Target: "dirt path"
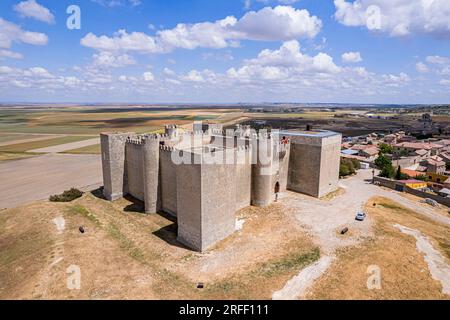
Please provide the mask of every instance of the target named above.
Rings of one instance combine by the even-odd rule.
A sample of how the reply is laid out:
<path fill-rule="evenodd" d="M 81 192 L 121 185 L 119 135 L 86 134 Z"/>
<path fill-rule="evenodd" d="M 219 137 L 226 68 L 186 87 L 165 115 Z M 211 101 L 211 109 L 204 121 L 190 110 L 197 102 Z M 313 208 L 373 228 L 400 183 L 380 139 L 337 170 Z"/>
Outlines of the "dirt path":
<path fill-rule="evenodd" d="M 27 152 L 40 153 L 58 153 L 81 148 L 99 144 L 100 142 L 100 138 L 95 138 L 93 139 L 85 140 L 71 143 L 63 144 L 55 146 L 47 147 L 38 149 L 30 150 Z"/>
<path fill-rule="evenodd" d="M 24 143 L 40 141 L 47 140 L 54 138 L 61 138 L 66 136 L 68 135 L 56 134 L 49 134 L 43 135 L 45 134 L 39 134 L 38 137 L 33 138 L 21 139 L 9 141 L 4 142 L 0 143 L 0 147 Z"/>
<path fill-rule="evenodd" d="M 287 282 L 285 286 L 280 290 L 274 293 L 272 297 L 273 300 L 292 300 L 296 299 L 304 293 L 330 266 L 334 258 L 330 256 L 323 256 L 320 260 L 304 269 L 296 276 Z"/>
<path fill-rule="evenodd" d="M 438 281 L 442 284 L 442 293 L 446 294 L 450 294 L 450 267 L 442 256 L 439 251 L 436 250 L 430 242 L 428 238 L 423 235 L 420 231 L 416 230 L 397 224 L 393 226 L 397 228 L 402 232 L 409 235 L 414 237 L 417 241 L 416 245 L 418 251 L 424 254 L 424 258 L 428 266 L 430 272 L 433 278 Z"/>
<path fill-rule="evenodd" d="M 359 175 L 340 181 L 340 186 L 345 189 L 345 193 L 329 201 L 320 200 L 296 193 L 288 192 L 282 195 L 282 203 L 290 210 L 297 212 L 296 217 L 298 222 L 313 238 L 316 243 L 320 246 L 322 257 L 334 256 L 337 249 L 357 245 L 369 237 L 373 236 L 372 223 L 370 216 L 363 222 L 355 222 L 355 216 L 358 211 L 362 210 L 365 204 L 374 196 L 381 196 L 392 200 L 418 213 L 443 224 L 450 225 L 450 219 L 419 203 L 404 197 L 398 192 L 387 190 L 371 184 L 372 170 L 360 170 Z M 307 268 L 303 270 L 286 284 L 286 287 L 274 295 L 293 299 L 303 296 L 312 285 L 315 279 L 325 272 L 327 268 Z M 344 238 L 338 232 L 347 226 L 350 231 Z"/>
<path fill-rule="evenodd" d="M 57 194 L 72 187 L 81 188 L 88 186 L 95 188 L 102 184 L 102 178 L 101 159 L 99 155 L 79 155 L 49 154 L 42 156 L 19 160 L 0 163 L 0 175 L 1 179 L 0 190 L 0 208 L 11 208 L 34 201 L 46 199 L 53 194 Z"/>

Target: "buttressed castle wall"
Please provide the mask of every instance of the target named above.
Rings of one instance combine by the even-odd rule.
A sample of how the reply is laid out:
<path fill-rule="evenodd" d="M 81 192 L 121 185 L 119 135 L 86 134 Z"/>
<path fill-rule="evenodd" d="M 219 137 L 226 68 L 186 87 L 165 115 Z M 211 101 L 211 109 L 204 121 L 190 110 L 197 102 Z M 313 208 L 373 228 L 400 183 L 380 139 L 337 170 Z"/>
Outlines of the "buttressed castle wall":
<path fill-rule="evenodd" d="M 248 127 L 240 127 L 234 132 L 224 132 L 219 124 L 205 126 L 195 126 L 193 132 L 183 132 L 176 126 L 167 126 L 165 135 L 138 135 L 131 133 L 101 133 L 102 160 L 104 183 L 104 195 L 107 200 L 114 201 L 128 194 L 145 203 L 145 212 L 149 214 L 163 211 L 177 217 L 178 225 L 178 241 L 197 251 L 206 250 L 235 231 L 235 212 L 250 205 L 263 207 L 275 202 L 275 191 L 283 192 L 288 189 L 317 197 L 321 197 L 337 189 L 339 169 L 341 135 L 332 132 L 318 131 L 299 132 L 289 131 L 277 134 L 267 133 L 255 133 Z"/>

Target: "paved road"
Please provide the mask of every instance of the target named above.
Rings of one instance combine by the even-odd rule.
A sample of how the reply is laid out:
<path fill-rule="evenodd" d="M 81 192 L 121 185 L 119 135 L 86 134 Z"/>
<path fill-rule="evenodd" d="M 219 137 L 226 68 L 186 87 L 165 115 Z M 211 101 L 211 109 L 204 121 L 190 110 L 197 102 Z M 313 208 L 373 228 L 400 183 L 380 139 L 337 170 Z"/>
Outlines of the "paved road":
<path fill-rule="evenodd" d="M 64 144 L 48 147 L 38 149 L 30 150 L 27 152 L 42 153 L 58 153 L 81 148 L 89 146 L 94 145 L 100 144 L 100 138 L 95 138 L 93 139 L 85 140 L 81 141 Z"/>
<path fill-rule="evenodd" d="M 50 195 L 59 193 L 72 187 L 81 188 L 90 186 L 94 189 L 102 184 L 102 178 L 101 159 L 100 155 L 77 155 L 55 154 L 49 154 L 22 160 L 4 162 L 0 163 L 0 208 L 10 208 L 38 200 L 47 199 Z"/>

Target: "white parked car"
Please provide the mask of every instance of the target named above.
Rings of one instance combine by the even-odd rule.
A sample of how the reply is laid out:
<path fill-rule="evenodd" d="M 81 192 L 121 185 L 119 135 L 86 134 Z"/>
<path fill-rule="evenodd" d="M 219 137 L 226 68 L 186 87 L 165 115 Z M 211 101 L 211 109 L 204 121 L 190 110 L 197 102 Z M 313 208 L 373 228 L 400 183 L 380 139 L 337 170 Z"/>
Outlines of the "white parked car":
<path fill-rule="evenodd" d="M 363 212 L 358 212 L 355 219 L 358 221 L 364 221 L 366 217 L 366 214 Z"/>

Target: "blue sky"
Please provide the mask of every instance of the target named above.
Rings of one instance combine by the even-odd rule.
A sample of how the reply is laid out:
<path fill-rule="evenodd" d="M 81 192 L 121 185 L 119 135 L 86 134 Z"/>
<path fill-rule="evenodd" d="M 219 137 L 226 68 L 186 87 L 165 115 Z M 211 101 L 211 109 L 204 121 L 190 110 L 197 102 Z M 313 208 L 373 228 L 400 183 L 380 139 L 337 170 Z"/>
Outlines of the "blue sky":
<path fill-rule="evenodd" d="M 286 102 L 391 103 L 450 103 L 450 0 L 296 0 L 164 0 L 86 0 L 82 1 L 48 0 L 1 0 L 0 5 L 0 102 L 175 102 L 179 103 Z M 71 4 L 80 7 L 81 30 L 69 30 L 65 24 L 69 16 L 65 11 Z"/>

